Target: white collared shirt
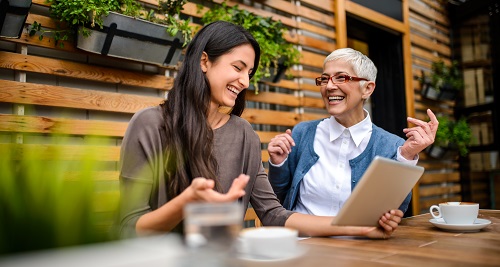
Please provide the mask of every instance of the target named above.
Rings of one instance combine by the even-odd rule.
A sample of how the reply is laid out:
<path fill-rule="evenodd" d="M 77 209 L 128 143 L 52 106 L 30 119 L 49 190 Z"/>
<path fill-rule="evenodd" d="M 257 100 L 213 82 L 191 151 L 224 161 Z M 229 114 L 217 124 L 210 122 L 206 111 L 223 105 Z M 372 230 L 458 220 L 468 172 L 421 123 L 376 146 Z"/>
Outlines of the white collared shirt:
<path fill-rule="evenodd" d="M 372 131 L 372 125 L 371 118 L 365 109 L 366 118 L 352 127 L 346 128 L 337 122 L 333 116 L 320 122 L 317 127 L 314 142 L 314 151 L 318 154 L 319 159 L 306 174 L 300 184 L 300 190 L 294 210 L 300 213 L 311 214 L 322 216 L 336 216 L 351 193 L 351 168 L 349 164 L 349 160 L 354 158 L 361 154 L 366 148 L 369 142 Z M 406 162 L 415 166 L 418 161 L 418 157 L 410 162 L 400 155 L 400 148 L 398 148 L 397 157 L 398 161 Z"/>

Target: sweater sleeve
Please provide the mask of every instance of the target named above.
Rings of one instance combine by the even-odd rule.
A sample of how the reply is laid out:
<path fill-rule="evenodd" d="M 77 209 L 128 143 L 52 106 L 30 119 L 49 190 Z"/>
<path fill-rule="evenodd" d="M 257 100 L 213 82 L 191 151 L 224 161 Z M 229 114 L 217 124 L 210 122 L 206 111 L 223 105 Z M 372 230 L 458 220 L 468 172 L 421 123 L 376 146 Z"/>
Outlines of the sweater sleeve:
<path fill-rule="evenodd" d="M 156 201 L 154 192 L 159 179 L 157 170 L 163 170 L 159 167 L 160 161 L 159 155 L 161 150 L 161 142 L 158 128 L 161 122 L 158 110 L 152 108 L 141 111 L 135 114 L 132 118 L 127 129 L 121 148 L 120 161 L 120 207 L 118 216 L 119 222 L 119 236 L 125 238 L 135 236 L 135 226 L 138 219 L 143 215 L 157 208 L 154 204 Z"/>

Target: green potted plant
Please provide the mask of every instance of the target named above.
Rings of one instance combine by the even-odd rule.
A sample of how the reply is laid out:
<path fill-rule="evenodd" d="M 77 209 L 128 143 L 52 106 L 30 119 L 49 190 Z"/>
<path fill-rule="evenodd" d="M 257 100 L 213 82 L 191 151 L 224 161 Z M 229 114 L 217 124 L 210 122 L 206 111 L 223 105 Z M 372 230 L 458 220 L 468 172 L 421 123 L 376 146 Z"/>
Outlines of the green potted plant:
<path fill-rule="evenodd" d="M 73 33 L 77 33 L 77 47 L 89 52 L 150 63 L 175 66 L 179 60 L 184 46 L 190 41 L 193 30 L 188 21 L 179 19 L 178 16 L 187 0 L 178 1 L 174 0 L 160 1 L 158 7 L 154 9 L 148 9 L 135 0 L 47 0 L 50 5 L 50 15 L 68 25 L 68 30 L 58 30 L 51 32 L 56 44 L 62 45 Z M 40 40 L 48 31 L 44 31 L 40 24 L 35 22 L 30 31 L 30 35 L 40 32 Z"/>
<path fill-rule="evenodd" d="M 445 158 L 458 152 L 462 156 L 466 156 L 468 153 L 468 147 L 471 142 L 472 136 L 472 131 L 465 118 L 461 118 L 455 122 L 446 116 L 437 116 L 439 124 L 435 139 L 434 144 L 426 149 L 426 152 L 431 156 L 435 158 Z"/>
<path fill-rule="evenodd" d="M 447 65 L 441 60 L 432 63 L 432 71 L 430 76 L 426 76 L 423 71 L 420 80 L 422 87 L 421 91 L 422 95 L 429 99 L 438 100 L 454 100 L 460 90 L 463 90 L 464 84 L 462 74 L 457 61 L 453 61 L 450 65 Z"/>
<path fill-rule="evenodd" d="M 283 35 L 287 29 L 280 21 L 275 21 L 270 17 L 265 18 L 254 14 L 246 10 L 241 9 L 236 5 L 229 7 L 224 1 L 222 4 L 207 11 L 202 17 L 202 23 L 206 24 L 220 20 L 228 21 L 242 26 L 250 32 L 255 38 L 261 47 L 260 66 L 254 76 L 253 80 L 256 94 L 258 92 L 257 81 L 269 81 L 275 83 L 281 79 L 287 68 L 299 63 L 300 53 L 292 44 L 287 42 Z"/>

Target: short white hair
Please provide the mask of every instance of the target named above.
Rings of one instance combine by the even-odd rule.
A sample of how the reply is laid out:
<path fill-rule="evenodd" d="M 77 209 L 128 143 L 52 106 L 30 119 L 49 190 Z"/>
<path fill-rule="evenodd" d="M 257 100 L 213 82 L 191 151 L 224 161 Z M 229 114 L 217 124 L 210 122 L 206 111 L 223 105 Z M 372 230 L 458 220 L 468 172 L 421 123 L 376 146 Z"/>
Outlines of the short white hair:
<path fill-rule="evenodd" d="M 345 62 L 351 65 L 352 69 L 357 73 L 354 74 L 358 77 L 365 78 L 371 81 L 375 82 L 377 74 L 377 69 L 374 63 L 367 56 L 360 52 L 351 48 L 343 48 L 339 49 L 336 49 L 325 58 L 323 68 L 327 62 L 332 61 L 340 60 Z"/>

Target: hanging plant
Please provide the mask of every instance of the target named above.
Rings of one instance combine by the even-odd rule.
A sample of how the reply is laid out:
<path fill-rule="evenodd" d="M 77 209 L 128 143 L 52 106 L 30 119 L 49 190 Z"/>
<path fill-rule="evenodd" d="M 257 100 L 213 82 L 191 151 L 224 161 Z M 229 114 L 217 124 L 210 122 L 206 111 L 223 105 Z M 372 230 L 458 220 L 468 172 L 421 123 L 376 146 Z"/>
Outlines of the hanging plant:
<path fill-rule="evenodd" d="M 224 1 L 222 4 L 207 11 L 202 17 L 202 22 L 205 24 L 220 20 L 231 22 L 235 24 L 240 25 L 250 32 L 259 44 L 261 51 L 259 68 L 253 76 L 253 84 L 257 95 L 259 89 L 256 83 L 279 73 L 280 65 L 283 71 L 294 65 L 299 63 L 300 57 L 300 52 L 290 43 L 283 36 L 287 29 L 280 21 L 276 21 L 269 17 L 263 17 L 252 13 L 246 10 L 241 9 L 236 5 L 229 7 Z M 273 79 L 273 82 L 277 82 L 278 79 Z"/>

